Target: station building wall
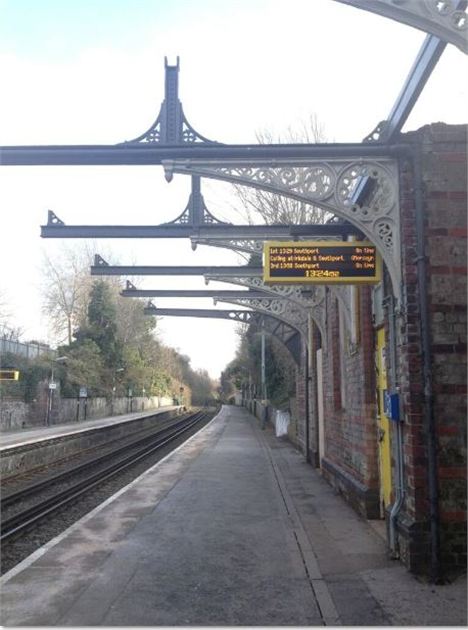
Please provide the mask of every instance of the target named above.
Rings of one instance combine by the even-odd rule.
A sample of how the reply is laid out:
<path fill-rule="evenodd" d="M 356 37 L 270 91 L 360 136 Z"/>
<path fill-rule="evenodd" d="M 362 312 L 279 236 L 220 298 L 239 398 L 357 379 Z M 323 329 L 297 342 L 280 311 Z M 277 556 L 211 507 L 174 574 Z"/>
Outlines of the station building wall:
<path fill-rule="evenodd" d="M 377 439 L 373 337 L 369 287 L 358 288 L 359 304 L 358 323 L 359 341 L 353 344 L 350 340 L 350 331 L 340 324 L 340 305 L 334 294 L 327 290 L 327 304 L 328 322 L 325 358 L 323 366 L 324 420 L 324 452 L 320 462 L 323 474 L 361 515 L 367 518 L 379 518 L 379 478 L 377 448 Z"/>
<path fill-rule="evenodd" d="M 421 168 L 421 182 L 417 181 L 413 163 L 409 160 L 402 165 L 400 184 L 401 189 L 403 281 L 403 318 L 397 332 L 399 336 L 399 371 L 405 418 L 404 434 L 405 508 L 399 521 L 401 552 L 408 566 L 416 572 L 427 571 L 430 553 L 430 504 L 428 470 L 428 445 L 430 440 L 428 418 L 431 402 L 434 421 L 438 503 L 436 516 L 439 524 L 440 559 L 443 572 L 466 570 L 466 298 L 467 176 L 466 165 L 467 127 L 463 125 L 447 125 L 440 123 L 426 126 L 416 132 L 404 134 L 403 139 L 419 153 Z M 422 196 L 428 308 L 428 324 L 430 344 L 429 373 L 424 374 L 421 324 L 423 314 L 420 309 L 417 267 L 416 197 L 418 184 Z"/>
<path fill-rule="evenodd" d="M 448 125 L 437 123 L 401 136 L 400 141 L 411 150 L 400 161 L 400 190 L 403 298 L 396 316 L 396 384 L 399 388 L 402 417 L 404 503 L 396 520 L 399 555 L 410 570 L 417 573 L 429 573 L 434 539 L 430 532 L 429 453 L 430 435 L 428 415 L 433 413 L 438 501 L 437 510 L 439 558 L 443 575 L 466 570 L 466 238 L 467 195 L 466 168 L 467 129 L 465 125 Z M 333 291 L 327 290 L 326 301 L 327 317 L 325 340 L 316 329 L 310 348 L 309 378 L 306 382 L 306 352 L 297 376 L 297 428 L 293 439 L 304 453 L 309 453 L 311 463 L 319 465 L 324 476 L 363 517 L 378 518 L 383 514 L 379 493 L 380 477 L 379 469 L 375 353 L 376 331 L 372 300 L 376 298 L 369 287 L 358 288 L 356 324 L 358 329 L 354 339 L 340 320 L 340 305 Z M 423 236 L 425 252 L 429 346 L 429 373 L 424 368 L 421 301 L 419 296 L 417 233 L 418 194 L 424 218 Z M 317 413 L 316 350 L 321 346 L 323 360 L 323 453 L 319 453 L 319 442 Z M 390 424 L 392 477 L 395 481 L 395 429 Z M 415 170 L 414 152 L 420 156 L 421 178 Z M 388 318 L 385 322 L 387 347 L 389 343 Z M 308 406 L 309 427 L 305 426 Z"/>

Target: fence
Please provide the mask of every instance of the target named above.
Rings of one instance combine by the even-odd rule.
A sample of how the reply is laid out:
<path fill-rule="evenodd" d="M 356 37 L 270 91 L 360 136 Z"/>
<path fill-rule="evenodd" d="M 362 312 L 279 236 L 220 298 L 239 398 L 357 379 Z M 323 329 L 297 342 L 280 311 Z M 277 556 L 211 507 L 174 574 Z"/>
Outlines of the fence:
<path fill-rule="evenodd" d="M 56 351 L 50 348 L 47 344 L 33 343 L 25 343 L 15 340 L 4 338 L 0 338 L 0 354 L 10 353 L 31 359 L 43 354 L 47 354 L 50 356 L 56 356 Z"/>

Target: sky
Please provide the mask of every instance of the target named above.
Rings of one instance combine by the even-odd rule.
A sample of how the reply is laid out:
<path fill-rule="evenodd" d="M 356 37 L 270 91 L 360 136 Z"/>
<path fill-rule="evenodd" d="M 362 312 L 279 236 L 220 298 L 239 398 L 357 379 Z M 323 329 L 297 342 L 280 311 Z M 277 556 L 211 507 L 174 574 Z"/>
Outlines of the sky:
<path fill-rule="evenodd" d="M 390 111 L 426 35 L 389 19 L 330 0 L 164 0 L 0 0 L 0 145 L 114 144 L 135 138 L 148 129 L 155 120 L 164 96 L 164 57 L 172 64 L 180 57 L 179 94 L 188 121 L 202 136 L 225 143 L 254 143 L 260 131 L 284 138 L 289 129 L 298 129 L 315 114 L 329 142 L 361 142 Z M 67 224 L 157 224 L 175 219 L 183 211 L 189 196 L 189 180 L 180 174 L 167 184 L 162 167 L 0 167 L 0 292 L 11 314 L 10 323 L 24 331 L 21 338 L 51 341 L 46 314 L 42 311 L 41 288 L 44 253 L 59 260 L 64 247 L 82 247 L 82 240 L 41 239 L 40 230 L 50 208 Z M 432 122 L 465 123 L 468 102 L 467 59 L 459 50 L 449 44 L 403 129 L 410 131 Z M 192 367 L 207 369 L 215 379 L 234 357 L 238 339 L 235 325 L 228 321 L 164 318 L 157 325 L 162 340 L 190 357 Z M 229 250 L 201 245 L 193 252 L 189 240 L 102 240 L 91 243 L 95 251 L 119 264 L 202 265 L 243 264 L 241 257 Z M 203 180 L 202 189 L 208 209 L 220 219 L 244 223 L 240 204 L 227 184 Z M 136 279 L 137 288 L 205 288 L 204 279 L 149 277 Z M 188 300 L 154 299 L 158 307 L 213 308 L 211 298 Z M 210 288 L 231 288 L 225 284 L 210 284 Z"/>

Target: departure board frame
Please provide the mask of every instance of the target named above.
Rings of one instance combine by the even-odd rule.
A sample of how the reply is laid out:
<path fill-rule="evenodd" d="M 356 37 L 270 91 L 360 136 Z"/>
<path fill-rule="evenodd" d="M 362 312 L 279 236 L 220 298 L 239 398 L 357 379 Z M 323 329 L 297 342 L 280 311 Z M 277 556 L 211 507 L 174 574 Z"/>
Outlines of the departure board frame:
<path fill-rule="evenodd" d="M 264 271 L 263 280 L 265 284 L 352 284 L 356 285 L 365 284 L 378 284 L 382 277 L 382 261 L 376 246 L 368 241 L 269 241 L 264 243 Z M 277 264 L 284 264 L 283 268 L 271 268 Z M 353 260 L 349 259 L 351 256 L 360 257 Z M 327 260 L 326 257 L 330 257 L 335 260 Z"/>
<path fill-rule="evenodd" d="M 19 381 L 20 371 L 14 368 L 3 368 L 5 369 L 0 369 L 0 381 Z"/>

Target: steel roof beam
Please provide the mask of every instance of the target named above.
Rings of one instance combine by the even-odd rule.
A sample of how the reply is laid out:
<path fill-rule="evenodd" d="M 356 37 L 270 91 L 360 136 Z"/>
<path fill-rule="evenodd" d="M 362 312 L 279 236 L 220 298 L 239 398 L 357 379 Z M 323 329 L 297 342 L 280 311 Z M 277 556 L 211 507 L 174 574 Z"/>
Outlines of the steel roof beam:
<path fill-rule="evenodd" d="M 336 224 L 316 225 L 240 225 L 218 224 L 202 226 L 166 225 L 65 225 L 62 221 L 41 226 L 41 236 L 45 238 L 184 238 L 223 239 L 248 239 L 275 240 L 279 238 L 291 239 L 302 236 L 333 236 L 344 237 L 351 234 L 360 234 L 359 229 L 351 224 L 340 225 Z"/>
<path fill-rule="evenodd" d="M 161 316 L 177 316 L 186 317 L 209 318 L 215 318 L 226 319 L 248 323 L 251 318 L 255 313 L 250 310 L 223 310 L 209 309 L 165 308 L 156 307 L 153 303 L 144 308 L 144 313 L 148 315 Z"/>
<path fill-rule="evenodd" d="M 122 290 L 119 294 L 123 297 L 148 297 L 171 298 L 206 298 L 221 299 L 258 298 L 266 298 L 266 292 L 259 290 L 197 290 L 175 289 L 171 290 L 149 289 L 148 290 L 142 289 L 131 288 Z"/>
<path fill-rule="evenodd" d="M 208 317 L 222 319 L 231 319 L 244 318 L 245 316 L 246 322 L 255 311 L 241 310 L 217 310 L 210 308 L 161 308 L 152 304 L 150 304 L 144 308 L 145 315 L 166 316 L 189 317 Z"/>
<path fill-rule="evenodd" d="M 287 348 L 295 362 L 299 367 L 301 362 L 301 334 L 295 327 L 290 325 L 285 322 L 274 317 L 266 314 L 250 310 L 236 310 L 194 309 L 160 308 L 151 303 L 144 310 L 145 315 L 162 316 L 193 317 L 200 318 L 223 319 L 255 326 L 264 330 L 278 339 Z"/>
<path fill-rule="evenodd" d="M 408 75 L 400 93 L 393 106 L 388 118 L 380 123 L 376 128 L 368 137 L 363 140 L 366 142 L 384 142 L 391 143 L 403 127 L 437 63 L 446 47 L 447 43 L 439 39 L 433 35 L 428 35 L 425 40 Z"/>
<path fill-rule="evenodd" d="M 237 266 L 143 266 L 115 266 L 98 264 L 91 266 L 91 275 L 96 276 L 123 276 L 127 275 L 136 276 L 189 276 L 218 275 L 237 277 L 263 276 L 263 268 L 259 267 Z"/>
<path fill-rule="evenodd" d="M 6 166 L 19 165 L 161 165 L 164 161 L 200 158 L 214 160 L 242 159 L 248 160 L 251 165 L 255 165 L 256 160 L 284 160 L 315 158 L 324 159 L 352 157 L 395 157 L 401 149 L 397 147 L 371 146 L 353 143 L 309 144 L 228 145 L 206 144 L 183 146 L 164 146 L 152 144 L 136 144 L 100 145 L 54 145 L 32 146 L 0 146 L 0 165 Z"/>

